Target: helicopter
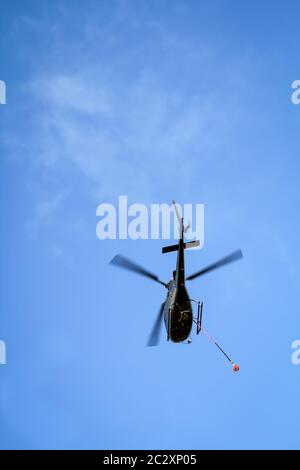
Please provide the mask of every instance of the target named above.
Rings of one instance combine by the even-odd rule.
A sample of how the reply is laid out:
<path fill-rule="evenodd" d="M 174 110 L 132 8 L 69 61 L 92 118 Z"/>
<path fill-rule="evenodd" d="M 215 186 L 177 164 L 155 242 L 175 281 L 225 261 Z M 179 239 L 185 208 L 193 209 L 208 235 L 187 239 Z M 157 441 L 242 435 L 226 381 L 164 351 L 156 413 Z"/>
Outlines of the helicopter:
<path fill-rule="evenodd" d="M 186 287 L 186 281 L 190 281 L 216 269 L 243 258 L 242 251 L 238 250 L 190 275 L 185 277 L 185 266 L 184 253 L 185 249 L 193 248 L 200 245 L 199 239 L 185 243 L 184 235 L 189 228 L 189 223 L 185 228 L 183 216 L 181 217 L 175 201 L 173 201 L 175 211 L 179 225 L 179 238 L 177 244 L 163 247 L 162 254 L 177 251 L 177 257 L 176 270 L 173 271 L 172 279 L 167 283 L 160 280 L 158 276 L 120 254 L 116 255 L 109 264 L 131 271 L 148 278 L 164 286 L 167 290 L 166 300 L 161 305 L 148 340 L 147 346 L 158 346 L 162 322 L 164 320 L 167 336 L 167 340 L 176 343 L 181 343 L 190 344 L 192 341 L 190 337 L 193 323 L 196 325 L 196 333 L 198 336 L 201 331 L 213 342 L 231 364 L 234 372 L 238 372 L 239 368 L 219 345 L 214 338 L 207 333 L 202 326 L 203 306 L 203 302 L 194 300 L 190 298 Z M 193 316 L 192 302 L 197 305 L 197 317 Z"/>

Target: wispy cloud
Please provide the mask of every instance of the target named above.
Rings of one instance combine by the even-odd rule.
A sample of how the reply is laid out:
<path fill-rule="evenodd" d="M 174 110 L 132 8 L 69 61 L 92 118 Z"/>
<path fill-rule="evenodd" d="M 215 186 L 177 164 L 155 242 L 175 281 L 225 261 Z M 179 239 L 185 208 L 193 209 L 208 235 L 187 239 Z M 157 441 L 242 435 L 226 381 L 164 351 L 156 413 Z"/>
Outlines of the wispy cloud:
<path fill-rule="evenodd" d="M 191 173 L 195 155 L 204 154 L 217 143 L 216 138 L 229 129 L 225 111 L 221 109 L 217 100 L 195 96 L 187 103 L 186 97 L 173 91 L 161 90 L 154 79 L 148 74 L 142 73 L 133 84 L 125 84 L 120 91 L 116 91 L 109 83 L 93 85 L 87 79 L 77 75 L 56 76 L 39 79 L 35 84 L 36 96 L 47 111 L 39 116 L 41 120 L 43 147 L 42 156 L 48 166 L 54 161 L 56 165 L 67 162 L 77 168 L 89 181 L 98 195 L 110 195 L 111 189 L 116 184 L 128 190 L 134 181 L 135 188 L 134 192 L 144 196 L 153 191 L 158 173 L 168 180 L 180 172 L 183 179 L 187 169 Z M 53 154 L 53 141 L 59 141 L 59 150 L 55 144 L 56 155 Z"/>
<path fill-rule="evenodd" d="M 41 199 L 37 201 L 34 213 L 28 223 L 28 229 L 30 233 L 34 233 L 40 226 L 46 226 L 52 223 L 55 218 L 57 212 L 62 206 L 65 195 L 64 190 L 59 192 L 54 192 L 49 195 L 45 196 Z"/>
<path fill-rule="evenodd" d="M 247 86 L 244 82 L 240 88 L 235 81 L 234 92 L 225 93 L 227 72 L 221 54 L 217 58 L 215 52 L 199 41 L 193 42 L 176 34 L 162 21 L 157 21 L 137 13 L 128 16 L 128 2 L 120 2 L 114 16 L 106 23 L 96 28 L 92 19 L 84 20 L 79 43 L 63 43 L 58 29 L 49 48 L 49 57 L 53 58 L 50 66 L 35 67 L 26 90 L 29 102 L 25 152 L 30 161 L 51 173 L 58 175 L 64 190 L 66 185 L 72 189 L 74 179 L 78 185 L 78 178 L 96 203 L 123 193 L 138 199 L 151 199 L 173 189 L 179 175 L 182 187 L 190 185 L 197 172 L 199 161 L 204 165 L 222 146 L 242 116 L 243 111 L 236 99 L 236 94 L 242 93 Z M 37 206 L 37 220 L 45 219 L 44 212 L 54 212 L 63 201 L 56 191 L 42 208 Z M 223 74 L 223 88 L 218 89 L 210 66 L 211 60 L 218 61 Z M 52 52 L 59 44 L 59 55 Z M 197 76 L 202 82 L 201 88 L 197 83 Z M 241 64 L 231 64 L 238 69 Z M 242 69 L 235 76 L 242 76 Z M 74 53 L 77 63 L 74 67 Z M 181 63 L 185 72 L 180 71 Z M 143 48 L 140 42 L 143 37 Z"/>

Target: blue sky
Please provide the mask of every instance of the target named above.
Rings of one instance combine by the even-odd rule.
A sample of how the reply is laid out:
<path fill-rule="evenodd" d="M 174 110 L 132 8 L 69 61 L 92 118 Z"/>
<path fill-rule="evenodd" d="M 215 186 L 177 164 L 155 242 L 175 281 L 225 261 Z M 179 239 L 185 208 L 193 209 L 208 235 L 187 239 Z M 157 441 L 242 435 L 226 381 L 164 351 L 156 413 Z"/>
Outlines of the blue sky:
<path fill-rule="evenodd" d="M 0 8 L 0 78 L 7 84 L 7 104 L 0 107 L 1 199 L 1 297 L 0 338 L 7 343 L 7 365 L 0 368 L 0 448 L 216 449 L 241 448 L 299 448 L 300 433 L 299 384 L 300 366 L 291 365 L 291 342 L 300 338 L 298 298 L 299 256 L 299 142 L 300 106 L 291 105 L 291 83 L 299 77 L 299 3 L 263 1 L 85 1 L 38 1 L 2 1 Z M 203 336 L 195 338 L 191 346 L 166 344 L 148 350 L 144 345 L 165 291 L 151 282 L 107 266 L 110 259 L 120 251 L 168 280 L 175 261 L 175 254 L 161 255 L 162 241 L 101 241 L 96 238 L 96 207 L 102 202 L 116 203 L 119 195 L 127 194 L 130 202 L 153 203 L 168 202 L 205 203 L 205 245 L 203 250 L 186 253 L 186 270 L 190 273 L 239 247 L 245 252 L 243 261 L 190 283 L 190 296 L 204 300 L 204 324 L 241 366 L 241 374 L 233 374 L 221 355 Z"/>

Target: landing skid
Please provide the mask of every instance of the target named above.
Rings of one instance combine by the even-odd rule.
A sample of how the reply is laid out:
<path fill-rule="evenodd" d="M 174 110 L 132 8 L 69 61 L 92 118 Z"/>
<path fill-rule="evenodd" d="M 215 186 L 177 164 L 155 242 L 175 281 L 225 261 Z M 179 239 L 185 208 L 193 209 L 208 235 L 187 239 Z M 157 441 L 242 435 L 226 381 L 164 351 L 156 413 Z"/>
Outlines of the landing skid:
<path fill-rule="evenodd" d="M 197 303 L 198 307 L 197 314 L 197 319 L 193 318 L 193 320 L 196 325 L 196 331 L 197 335 L 201 332 L 202 328 L 202 322 L 203 306 L 203 302 L 192 300 L 190 301 L 193 302 Z"/>

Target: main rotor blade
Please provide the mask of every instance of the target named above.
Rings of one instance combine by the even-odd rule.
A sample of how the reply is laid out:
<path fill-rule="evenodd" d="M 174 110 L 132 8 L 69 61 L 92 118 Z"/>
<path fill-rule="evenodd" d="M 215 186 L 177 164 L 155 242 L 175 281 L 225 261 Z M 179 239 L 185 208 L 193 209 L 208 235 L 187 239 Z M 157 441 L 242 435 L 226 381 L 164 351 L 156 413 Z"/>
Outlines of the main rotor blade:
<path fill-rule="evenodd" d="M 228 264 L 237 260 L 243 258 L 243 256 L 241 250 L 237 250 L 231 254 L 210 265 L 199 271 L 198 271 L 191 275 L 186 278 L 186 280 L 191 280 L 218 268 Z"/>
<path fill-rule="evenodd" d="M 157 346 L 159 339 L 161 329 L 162 319 L 163 315 L 164 303 L 162 303 L 159 311 L 152 329 L 147 343 L 147 346 Z"/>
<path fill-rule="evenodd" d="M 129 270 L 151 279 L 161 284 L 167 288 L 167 284 L 162 281 L 154 274 L 142 267 L 121 255 L 117 254 L 110 262 L 110 264 Z"/>

